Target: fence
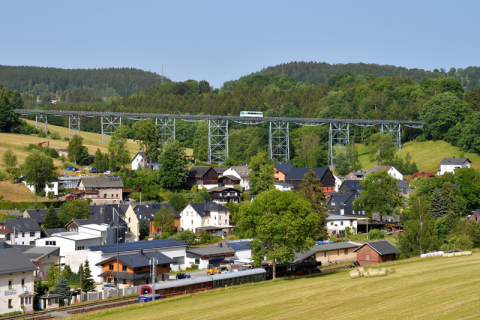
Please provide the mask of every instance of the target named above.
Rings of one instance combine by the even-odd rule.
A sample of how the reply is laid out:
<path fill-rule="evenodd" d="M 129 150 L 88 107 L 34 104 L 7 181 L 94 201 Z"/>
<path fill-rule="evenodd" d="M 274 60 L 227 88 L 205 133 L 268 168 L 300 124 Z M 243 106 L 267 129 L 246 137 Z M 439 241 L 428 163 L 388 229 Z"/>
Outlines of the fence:
<path fill-rule="evenodd" d="M 78 302 L 79 301 L 85 302 L 90 301 L 94 301 L 98 300 L 107 299 L 111 297 L 119 297 L 126 296 L 134 294 L 139 294 L 140 292 L 141 286 L 132 286 L 134 287 L 130 287 L 120 288 L 118 291 L 118 296 L 117 294 L 117 290 L 102 290 L 98 292 L 92 292 L 82 293 L 81 298 L 80 295 L 77 295 Z"/>

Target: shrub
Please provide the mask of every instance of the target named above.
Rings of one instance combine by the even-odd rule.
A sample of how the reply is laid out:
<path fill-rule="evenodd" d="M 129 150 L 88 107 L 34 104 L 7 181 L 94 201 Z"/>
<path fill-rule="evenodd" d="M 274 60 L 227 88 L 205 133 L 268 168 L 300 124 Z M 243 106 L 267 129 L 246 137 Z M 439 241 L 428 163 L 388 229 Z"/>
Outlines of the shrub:
<path fill-rule="evenodd" d="M 60 140 L 61 138 L 60 134 L 57 132 L 53 132 L 50 134 L 50 138 L 54 140 Z"/>
<path fill-rule="evenodd" d="M 383 230 L 377 229 L 373 229 L 368 233 L 369 236 L 369 240 L 380 239 L 385 239 L 386 235 L 386 234 Z"/>
<path fill-rule="evenodd" d="M 195 264 L 193 264 L 192 266 L 191 264 L 191 269 L 194 270 L 198 270 L 199 268 L 199 266 Z"/>
<path fill-rule="evenodd" d="M 6 180 L 8 175 L 7 174 L 5 171 L 0 171 L 0 181 Z"/>
<path fill-rule="evenodd" d="M 64 141 L 68 141 L 71 139 L 68 137 L 64 137 L 63 139 Z"/>
<path fill-rule="evenodd" d="M 42 138 L 46 138 L 47 136 L 47 134 L 43 131 L 39 131 L 38 136 L 38 137 Z"/>

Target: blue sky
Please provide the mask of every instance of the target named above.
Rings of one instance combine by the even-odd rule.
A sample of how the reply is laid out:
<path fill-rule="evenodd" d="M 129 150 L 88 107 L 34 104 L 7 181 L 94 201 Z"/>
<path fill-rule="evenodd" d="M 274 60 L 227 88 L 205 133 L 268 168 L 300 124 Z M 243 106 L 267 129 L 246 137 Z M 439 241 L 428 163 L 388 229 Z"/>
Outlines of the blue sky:
<path fill-rule="evenodd" d="M 2 1 L 2 17 L 0 21 L 0 64 L 77 68 L 132 67 L 161 73 L 163 63 L 165 75 L 176 81 L 192 79 L 209 81 L 214 87 L 220 87 L 223 83 L 269 66 L 292 61 L 324 61 L 328 63 L 340 63 L 359 62 L 385 64 L 430 70 L 437 68 L 479 66 L 480 43 L 476 35 L 480 25 L 480 1 L 260 1 L 18 1 Z"/>

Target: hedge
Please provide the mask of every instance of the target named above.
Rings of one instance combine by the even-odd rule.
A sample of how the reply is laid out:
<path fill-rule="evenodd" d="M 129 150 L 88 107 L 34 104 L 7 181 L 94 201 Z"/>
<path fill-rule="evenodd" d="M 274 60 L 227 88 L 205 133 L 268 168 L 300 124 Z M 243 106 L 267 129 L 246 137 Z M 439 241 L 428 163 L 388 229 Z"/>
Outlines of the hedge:
<path fill-rule="evenodd" d="M 35 202 L 22 202 L 4 201 L 0 201 L 0 210 L 15 210 L 23 211 L 29 208 L 33 208 L 35 206 Z M 37 207 L 42 210 L 46 205 L 47 209 L 51 204 L 54 208 L 58 208 L 65 202 L 61 201 L 58 201 L 54 202 L 37 202 Z"/>

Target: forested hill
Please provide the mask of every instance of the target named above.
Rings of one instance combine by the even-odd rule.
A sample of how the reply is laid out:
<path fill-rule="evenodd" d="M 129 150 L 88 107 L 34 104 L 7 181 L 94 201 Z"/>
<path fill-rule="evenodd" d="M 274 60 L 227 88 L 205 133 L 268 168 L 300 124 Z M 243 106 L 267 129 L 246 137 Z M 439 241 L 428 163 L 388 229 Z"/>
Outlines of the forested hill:
<path fill-rule="evenodd" d="M 29 94 L 33 98 L 44 100 L 54 99 L 57 90 L 62 95 L 63 101 L 70 99 L 70 102 L 93 102 L 111 97 L 124 96 L 134 93 L 149 87 L 162 84 L 162 76 L 156 73 L 132 68 L 113 68 L 91 69 L 66 69 L 43 67 L 21 66 L 8 66 L 0 65 L 0 82 L 6 87 L 12 90 L 17 90 L 21 93 Z M 168 83 L 172 81 L 169 78 L 164 78 L 163 83 Z M 67 91 L 72 91 L 68 97 Z"/>
<path fill-rule="evenodd" d="M 447 71 L 442 68 L 431 71 L 427 71 L 422 69 L 400 67 L 389 65 L 384 65 L 360 63 L 336 64 L 330 64 L 323 62 L 299 62 L 295 61 L 265 68 L 241 78 L 239 80 L 255 75 L 282 74 L 293 78 L 297 81 L 306 82 L 317 85 L 320 84 L 328 84 L 327 81 L 330 76 L 348 71 L 363 75 L 370 74 L 380 77 L 408 77 L 418 82 L 425 78 L 454 77 L 464 84 L 466 90 L 476 87 L 480 87 L 480 67 L 468 67 L 464 69 L 460 68 L 459 69 L 451 68 Z"/>

